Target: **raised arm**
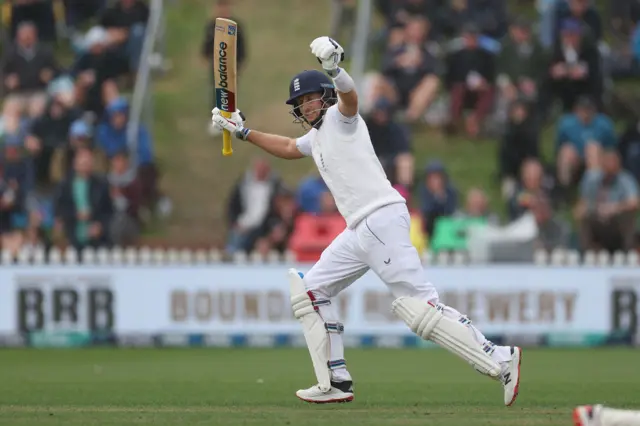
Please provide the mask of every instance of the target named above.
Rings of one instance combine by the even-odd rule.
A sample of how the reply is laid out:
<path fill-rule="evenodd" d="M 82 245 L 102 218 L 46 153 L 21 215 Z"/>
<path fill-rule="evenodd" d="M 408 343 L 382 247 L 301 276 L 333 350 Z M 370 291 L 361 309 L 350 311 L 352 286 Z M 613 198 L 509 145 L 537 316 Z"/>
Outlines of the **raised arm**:
<path fill-rule="evenodd" d="M 336 41 L 329 37 L 323 36 L 315 39 L 310 46 L 312 53 L 315 55 L 325 71 L 333 80 L 338 96 L 338 110 L 346 117 L 352 117 L 358 114 L 358 98 L 354 82 L 350 75 L 344 69 L 339 67 L 339 63 L 344 59 L 344 50 Z"/>
<path fill-rule="evenodd" d="M 234 136 L 239 139 L 247 141 L 257 146 L 270 154 L 283 159 L 299 159 L 304 157 L 303 153 L 297 147 L 296 140 L 291 138 L 257 131 L 244 127 L 244 117 L 240 111 L 236 111 L 231 118 L 226 118 L 221 115 L 219 108 L 214 108 L 212 112 L 212 124 L 220 130 L 228 130 Z"/>

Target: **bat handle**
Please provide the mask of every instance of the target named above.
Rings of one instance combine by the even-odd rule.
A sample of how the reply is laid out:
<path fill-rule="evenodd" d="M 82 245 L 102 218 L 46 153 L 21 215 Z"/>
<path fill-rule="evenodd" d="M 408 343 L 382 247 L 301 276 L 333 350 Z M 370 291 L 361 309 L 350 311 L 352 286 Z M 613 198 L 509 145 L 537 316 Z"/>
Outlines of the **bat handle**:
<path fill-rule="evenodd" d="M 232 146 L 231 133 L 227 130 L 223 130 L 223 147 L 222 152 L 223 156 L 231 156 L 233 152 Z M 225 112 L 221 112 L 222 116 L 223 116 L 227 118 L 231 118 L 231 113 Z"/>

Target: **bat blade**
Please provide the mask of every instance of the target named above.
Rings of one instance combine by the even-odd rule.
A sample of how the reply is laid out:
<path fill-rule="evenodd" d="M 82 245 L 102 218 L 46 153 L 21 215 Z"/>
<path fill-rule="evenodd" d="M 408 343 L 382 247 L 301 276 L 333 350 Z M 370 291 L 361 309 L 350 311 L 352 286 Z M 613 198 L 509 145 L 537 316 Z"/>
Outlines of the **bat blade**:
<path fill-rule="evenodd" d="M 217 18 L 215 22 L 214 41 L 214 73 L 216 106 L 224 117 L 231 118 L 232 113 L 236 111 L 237 85 L 237 22 L 226 18 Z M 223 146 L 222 153 L 226 156 L 232 155 L 232 140 L 230 132 L 225 130 L 223 133 Z"/>

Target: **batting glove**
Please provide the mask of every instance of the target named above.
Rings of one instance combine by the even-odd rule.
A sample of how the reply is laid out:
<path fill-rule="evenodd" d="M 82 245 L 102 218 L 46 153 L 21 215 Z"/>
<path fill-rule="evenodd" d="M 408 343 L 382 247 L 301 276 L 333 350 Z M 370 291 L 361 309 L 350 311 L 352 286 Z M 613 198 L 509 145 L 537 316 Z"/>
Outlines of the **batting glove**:
<path fill-rule="evenodd" d="M 333 39 L 327 36 L 323 36 L 315 39 L 310 45 L 311 51 L 322 65 L 323 69 L 332 77 L 336 76 L 339 68 L 338 66 L 340 62 L 344 60 L 344 49 Z"/>
<path fill-rule="evenodd" d="M 245 118 L 241 111 L 237 110 L 232 114 L 231 118 L 222 117 L 221 112 L 217 107 L 212 110 L 212 124 L 218 131 L 227 130 L 237 138 L 242 140 L 246 140 L 251 130 L 244 127 L 244 122 Z"/>

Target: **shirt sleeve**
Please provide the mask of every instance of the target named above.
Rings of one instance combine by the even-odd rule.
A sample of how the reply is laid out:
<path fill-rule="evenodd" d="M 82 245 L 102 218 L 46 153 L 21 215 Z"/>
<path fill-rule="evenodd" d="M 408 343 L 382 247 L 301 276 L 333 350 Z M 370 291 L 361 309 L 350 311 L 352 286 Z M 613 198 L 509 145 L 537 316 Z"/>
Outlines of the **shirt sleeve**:
<path fill-rule="evenodd" d="M 326 115 L 324 119 L 330 123 L 337 128 L 339 133 L 346 135 L 352 135 L 356 132 L 358 123 L 360 119 L 359 113 L 352 117 L 347 117 L 342 114 L 338 108 L 337 104 L 332 106 L 326 111 Z"/>
<path fill-rule="evenodd" d="M 312 136 L 314 132 L 313 130 L 306 134 L 296 139 L 296 147 L 303 155 L 308 157 L 312 156 L 312 148 L 311 146 Z"/>

